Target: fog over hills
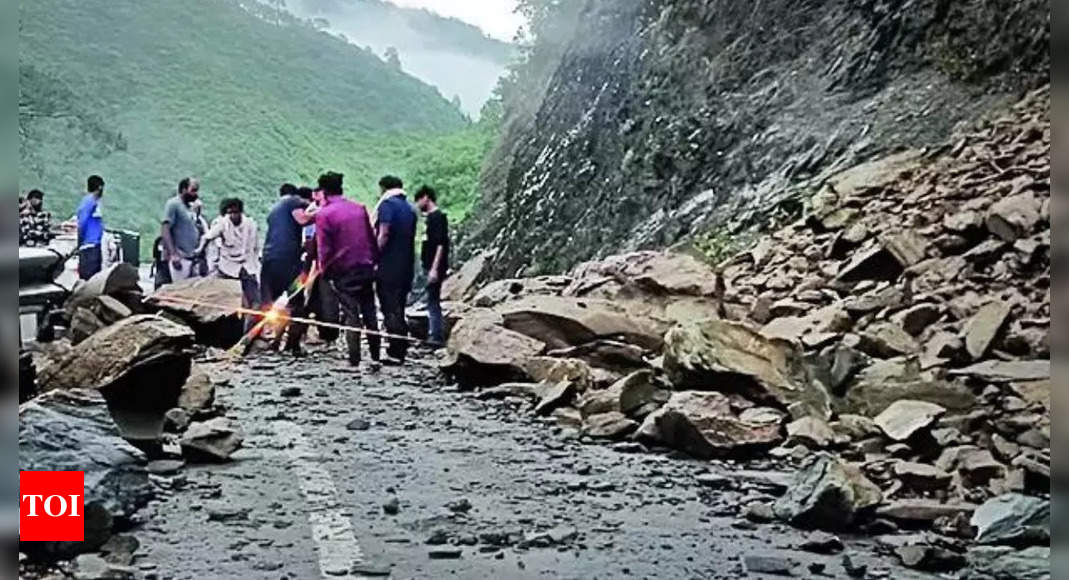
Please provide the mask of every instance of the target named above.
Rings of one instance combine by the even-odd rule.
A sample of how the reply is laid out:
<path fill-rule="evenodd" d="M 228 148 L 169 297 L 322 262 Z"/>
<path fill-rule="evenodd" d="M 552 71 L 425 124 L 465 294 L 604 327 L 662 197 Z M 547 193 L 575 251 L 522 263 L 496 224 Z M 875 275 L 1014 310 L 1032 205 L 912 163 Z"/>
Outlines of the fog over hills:
<path fill-rule="evenodd" d="M 490 37 L 477 27 L 453 18 L 446 18 L 425 10 L 399 7 L 383 0 L 280 0 L 293 15 L 311 20 L 319 27 L 344 37 L 352 43 L 371 48 L 376 54 L 383 55 L 391 48 L 396 48 L 403 70 L 437 87 L 446 99 L 460 98 L 463 110 L 473 117 L 477 116 L 515 52 L 512 45 Z"/>

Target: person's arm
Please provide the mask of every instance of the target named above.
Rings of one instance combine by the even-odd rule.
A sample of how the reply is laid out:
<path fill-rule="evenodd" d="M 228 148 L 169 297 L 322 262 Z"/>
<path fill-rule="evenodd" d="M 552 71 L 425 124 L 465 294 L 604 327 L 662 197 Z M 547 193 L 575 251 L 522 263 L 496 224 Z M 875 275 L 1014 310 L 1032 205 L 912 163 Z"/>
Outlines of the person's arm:
<path fill-rule="evenodd" d="M 428 274 L 428 282 L 433 284 L 439 282 L 441 278 L 440 271 L 441 263 L 444 257 L 444 247 L 440 244 L 436 250 L 432 266 Z"/>
<path fill-rule="evenodd" d="M 290 212 L 293 218 L 300 226 L 306 226 L 315 222 L 315 217 L 318 209 L 314 204 L 310 204 L 304 207 L 299 207 Z"/>
<path fill-rule="evenodd" d="M 325 216 L 317 215 L 315 220 L 316 228 L 315 232 L 317 249 L 317 260 L 319 264 L 319 270 L 322 274 L 328 265 L 325 261 L 333 258 L 331 242 L 329 234 L 329 226 L 326 221 Z"/>
<path fill-rule="evenodd" d="M 378 210 L 377 229 L 377 245 L 380 252 L 384 250 L 390 238 L 390 227 L 393 220 L 393 215 L 391 207 L 386 203 L 382 203 Z"/>
<path fill-rule="evenodd" d="M 223 232 L 224 224 L 222 220 L 220 220 L 209 228 L 206 233 L 202 236 L 201 240 L 195 252 L 194 253 L 198 255 L 204 251 L 208 243 L 220 237 Z"/>
<path fill-rule="evenodd" d="M 174 214 L 177 208 L 173 204 L 169 203 L 165 206 L 165 210 L 161 226 L 161 237 L 164 247 L 165 255 L 165 259 L 177 267 L 180 266 L 181 257 L 178 253 L 172 238 L 170 225 L 174 222 Z"/>

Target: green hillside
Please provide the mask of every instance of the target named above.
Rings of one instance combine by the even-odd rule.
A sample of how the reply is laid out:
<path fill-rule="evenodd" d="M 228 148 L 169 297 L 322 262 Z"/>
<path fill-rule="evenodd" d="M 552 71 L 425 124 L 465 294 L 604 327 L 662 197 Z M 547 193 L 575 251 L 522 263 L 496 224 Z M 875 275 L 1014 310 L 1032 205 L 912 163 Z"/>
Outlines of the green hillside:
<path fill-rule="evenodd" d="M 283 181 L 309 183 L 325 168 L 345 172 L 351 196 L 372 199 L 377 178 L 386 171 L 422 179 L 447 179 L 456 183 L 455 199 L 472 198 L 479 164 L 489 143 L 485 130 L 473 125 L 433 88 L 388 66 L 375 55 L 253 1 L 219 0 L 37 0 L 20 4 L 20 176 L 22 188 L 42 187 L 54 212 L 61 217 L 73 211 L 87 175 L 98 172 L 107 179 L 106 216 L 109 227 L 133 228 L 154 236 L 160 208 L 181 177 L 192 174 L 202 178 L 202 194 L 210 207 L 224 196 L 243 196 L 252 214 L 262 217 Z"/>

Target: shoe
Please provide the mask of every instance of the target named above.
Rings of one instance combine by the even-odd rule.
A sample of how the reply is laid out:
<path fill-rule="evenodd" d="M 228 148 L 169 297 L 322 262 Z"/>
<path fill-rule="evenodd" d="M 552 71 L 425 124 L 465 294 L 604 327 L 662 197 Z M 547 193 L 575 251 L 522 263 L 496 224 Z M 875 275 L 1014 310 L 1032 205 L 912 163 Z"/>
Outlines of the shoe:
<path fill-rule="evenodd" d="M 404 365 L 404 359 L 400 358 L 396 358 L 392 356 L 387 356 L 386 358 L 382 359 L 381 364 L 384 366 L 400 366 Z"/>

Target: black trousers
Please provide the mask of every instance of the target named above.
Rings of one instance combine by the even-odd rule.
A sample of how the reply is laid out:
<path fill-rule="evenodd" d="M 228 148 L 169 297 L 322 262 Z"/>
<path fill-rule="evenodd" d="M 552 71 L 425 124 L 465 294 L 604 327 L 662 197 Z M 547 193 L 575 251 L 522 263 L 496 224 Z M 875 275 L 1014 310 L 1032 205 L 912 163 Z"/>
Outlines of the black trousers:
<path fill-rule="evenodd" d="M 405 312 L 408 296 L 411 290 L 411 280 L 402 281 L 380 278 L 376 285 L 379 302 L 382 310 L 386 332 L 397 337 L 406 337 L 410 335 Z M 407 340 L 399 338 L 389 338 L 388 355 L 399 360 L 405 360 L 409 344 Z"/>
<path fill-rule="evenodd" d="M 263 307 L 268 308 L 280 297 L 285 294 L 301 274 L 301 267 L 300 262 L 265 261 L 262 265 L 260 282 L 263 299 Z M 304 335 L 307 329 L 307 325 L 302 323 L 290 323 L 286 346 L 286 350 L 298 350 Z M 304 317 L 306 313 L 305 302 L 305 291 L 298 296 L 291 299 L 289 305 L 289 315 L 296 317 Z"/>
<path fill-rule="evenodd" d="M 102 250 L 99 245 L 79 249 L 78 253 L 79 257 L 78 270 L 79 278 L 83 280 L 87 280 L 102 270 Z"/>
<path fill-rule="evenodd" d="M 378 362 L 381 357 L 381 338 L 378 334 L 378 325 L 374 291 L 374 271 L 370 268 L 353 269 L 327 277 L 337 299 L 348 326 L 366 329 L 373 332 L 366 335 L 371 359 Z M 361 339 L 362 331 L 354 330 L 346 330 L 346 339 L 350 364 L 359 364 L 361 357 Z"/>

